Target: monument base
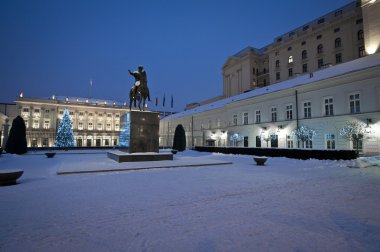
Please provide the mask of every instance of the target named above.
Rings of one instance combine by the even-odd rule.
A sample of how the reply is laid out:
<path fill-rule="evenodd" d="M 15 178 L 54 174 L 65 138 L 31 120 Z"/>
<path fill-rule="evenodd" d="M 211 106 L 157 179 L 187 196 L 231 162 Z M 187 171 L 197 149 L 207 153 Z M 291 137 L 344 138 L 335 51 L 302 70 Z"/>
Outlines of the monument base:
<path fill-rule="evenodd" d="M 154 161 L 173 160 L 173 154 L 169 153 L 156 153 L 152 152 L 140 153 L 128 153 L 120 151 L 111 151 L 107 153 L 108 158 L 112 159 L 120 163 L 123 162 L 135 162 Z"/>

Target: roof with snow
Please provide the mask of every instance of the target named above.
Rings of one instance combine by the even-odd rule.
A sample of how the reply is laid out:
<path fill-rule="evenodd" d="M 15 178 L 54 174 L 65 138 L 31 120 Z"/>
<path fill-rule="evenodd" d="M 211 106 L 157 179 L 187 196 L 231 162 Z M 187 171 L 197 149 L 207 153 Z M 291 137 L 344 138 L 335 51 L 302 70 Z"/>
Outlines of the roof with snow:
<path fill-rule="evenodd" d="M 174 114 L 163 118 L 164 121 L 183 117 L 221 108 L 228 104 L 234 103 L 234 102 L 252 98 L 295 87 L 307 85 L 315 82 L 351 73 L 378 66 L 380 66 L 380 53 L 375 54 L 327 68 L 313 72 L 313 77 L 307 74 L 285 81 L 260 88 L 252 90 L 248 92 L 227 98 L 201 106 Z"/>

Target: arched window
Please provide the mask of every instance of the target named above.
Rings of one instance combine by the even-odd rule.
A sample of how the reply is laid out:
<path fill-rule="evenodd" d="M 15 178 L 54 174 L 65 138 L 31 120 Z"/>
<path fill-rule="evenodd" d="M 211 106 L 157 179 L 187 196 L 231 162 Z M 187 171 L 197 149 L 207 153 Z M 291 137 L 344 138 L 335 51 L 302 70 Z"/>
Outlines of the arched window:
<path fill-rule="evenodd" d="M 288 61 L 288 63 L 293 63 L 293 56 L 289 56 Z"/>
<path fill-rule="evenodd" d="M 364 39 L 364 35 L 363 30 L 359 30 L 357 34 L 358 40 L 360 40 Z"/>
<path fill-rule="evenodd" d="M 306 59 L 307 57 L 307 52 L 308 51 L 304 50 L 302 52 L 302 59 Z"/>
<path fill-rule="evenodd" d="M 277 67 L 281 66 L 280 65 L 280 61 L 278 60 L 276 60 L 275 65 Z"/>
<path fill-rule="evenodd" d="M 342 45 L 341 38 L 336 38 L 335 41 L 335 48 L 340 48 Z"/>
<path fill-rule="evenodd" d="M 323 53 L 323 45 L 321 44 L 319 44 L 317 48 L 317 53 L 319 54 Z"/>

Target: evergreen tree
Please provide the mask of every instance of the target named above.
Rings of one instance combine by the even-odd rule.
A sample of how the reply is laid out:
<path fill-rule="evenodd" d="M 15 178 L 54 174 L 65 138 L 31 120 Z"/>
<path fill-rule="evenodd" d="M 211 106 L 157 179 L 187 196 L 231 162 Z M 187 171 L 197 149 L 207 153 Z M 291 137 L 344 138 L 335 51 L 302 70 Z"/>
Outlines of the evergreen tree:
<path fill-rule="evenodd" d="M 26 128 L 24 120 L 21 116 L 18 116 L 13 120 L 12 125 L 7 142 L 6 143 L 5 151 L 8 153 L 17 154 L 23 154 L 27 152 L 26 130 Z"/>
<path fill-rule="evenodd" d="M 181 152 L 185 150 L 186 148 L 186 138 L 185 131 L 182 125 L 183 124 L 181 124 L 177 125 L 174 136 L 173 145 L 172 149 L 173 149 L 177 150 Z"/>
<path fill-rule="evenodd" d="M 55 141 L 54 145 L 57 147 L 73 147 L 74 145 L 74 137 L 73 130 L 70 118 L 69 119 L 69 114 L 68 109 L 65 109 L 62 119 L 60 123 Z"/>

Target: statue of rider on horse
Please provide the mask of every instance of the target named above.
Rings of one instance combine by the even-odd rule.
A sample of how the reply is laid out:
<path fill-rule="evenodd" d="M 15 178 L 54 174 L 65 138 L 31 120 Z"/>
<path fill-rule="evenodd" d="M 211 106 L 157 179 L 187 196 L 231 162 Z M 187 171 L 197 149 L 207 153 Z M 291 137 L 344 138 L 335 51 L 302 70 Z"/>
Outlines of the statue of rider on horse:
<path fill-rule="evenodd" d="M 132 101 L 134 105 L 135 108 L 136 106 L 136 100 L 138 100 L 138 106 L 141 112 L 141 104 L 143 101 L 143 111 L 145 107 L 146 98 L 148 98 L 148 101 L 151 101 L 150 96 L 149 89 L 147 85 L 147 77 L 146 72 L 143 67 L 142 65 L 138 66 L 138 70 L 133 72 L 132 71 L 128 69 L 128 72 L 135 78 L 135 82 L 131 89 L 129 94 L 130 102 L 130 110 L 132 107 Z"/>

